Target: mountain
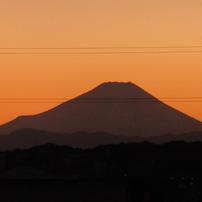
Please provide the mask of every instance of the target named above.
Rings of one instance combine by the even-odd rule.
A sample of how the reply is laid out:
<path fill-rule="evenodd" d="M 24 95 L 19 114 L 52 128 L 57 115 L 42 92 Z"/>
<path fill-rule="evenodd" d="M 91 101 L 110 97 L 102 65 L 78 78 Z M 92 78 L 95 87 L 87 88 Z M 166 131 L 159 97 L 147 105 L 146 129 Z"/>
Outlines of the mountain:
<path fill-rule="evenodd" d="M 133 136 L 148 137 L 155 136 L 167 133 L 183 133 L 193 131 L 202 131 L 202 123 L 167 105 L 157 99 L 133 83 L 108 82 L 100 85 L 92 90 L 73 99 L 63 103 L 52 109 L 36 115 L 26 116 L 21 116 L 12 121 L 0 126 L 0 134 L 8 134 L 16 130 L 23 128 L 30 128 L 38 130 L 45 130 L 50 132 L 65 133 L 72 133 L 80 131 L 84 131 L 92 133 L 97 132 L 104 132 L 124 136 Z"/>

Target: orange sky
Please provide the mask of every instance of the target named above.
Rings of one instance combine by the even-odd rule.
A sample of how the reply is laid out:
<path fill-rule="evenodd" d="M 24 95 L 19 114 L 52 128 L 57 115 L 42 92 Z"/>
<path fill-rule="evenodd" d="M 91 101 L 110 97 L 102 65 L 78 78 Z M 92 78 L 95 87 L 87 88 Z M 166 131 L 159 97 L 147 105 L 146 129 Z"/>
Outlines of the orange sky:
<path fill-rule="evenodd" d="M 0 48 L 29 48 L 33 47 L 40 48 L 85 47 L 94 47 L 163 46 L 183 46 L 202 45 L 202 11 L 202 0 L 172 0 L 168 1 L 160 0 L 48 0 L 29 1 L 25 0 L 7 0 L 0 2 Z M 131 81 L 157 97 L 202 97 L 202 53 L 171 53 L 165 54 L 107 54 L 85 55 L 12 55 L 0 54 L 0 98 L 55 98 L 62 97 L 71 98 L 89 90 L 99 84 L 106 81 Z M 0 125 L 18 116 L 38 113 L 56 106 L 57 103 L 42 104 L 24 103 L 0 103 Z M 202 121 L 202 102 L 181 102 L 176 103 L 172 102 L 168 104 Z M 0 50 L 0 53 L 11 52 L 21 52 L 17 50 Z"/>

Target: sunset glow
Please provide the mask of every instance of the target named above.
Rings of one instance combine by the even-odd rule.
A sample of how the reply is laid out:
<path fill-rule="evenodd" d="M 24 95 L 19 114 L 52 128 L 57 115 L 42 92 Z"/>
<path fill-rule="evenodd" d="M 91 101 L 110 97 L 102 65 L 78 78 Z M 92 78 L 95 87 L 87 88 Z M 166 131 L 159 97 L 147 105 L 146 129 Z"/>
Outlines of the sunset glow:
<path fill-rule="evenodd" d="M 19 0 L 0 1 L 0 22 L 1 26 L 0 39 L 0 84 L 1 88 L 0 95 L 0 125 L 22 115 L 30 115 L 45 111 L 57 105 L 61 102 L 79 95 L 90 90 L 103 82 L 112 81 L 133 82 L 151 94 L 160 99 L 165 97 L 190 98 L 180 102 L 165 102 L 169 105 L 197 119 L 202 121 L 202 31 L 201 23 L 202 19 L 202 2 L 198 0 L 175 0 L 167 1 L 153 0 L 149 1 L 143 0 L 39 0 L 33 1 Z M 46 49 L 11 49 L 9 48 L 48 48 Z M 49 48 L 82 48 L 80 49 L 47 49 Z M 89 47 L 94 48 L 98 47 L 107 49 L 83 49 Z M 142 47 L 133 49 L 124 49 L 124 47 Z M 110 47 L 122 47 L 122 49 L 108 49 Z M 89 52 L 99 52 L 99 54 L 85 54 Z M 113 54 L 108 52 L 122 52 Z M 37 54 L 39 53 L 51 53 L 49 54 Z"/>

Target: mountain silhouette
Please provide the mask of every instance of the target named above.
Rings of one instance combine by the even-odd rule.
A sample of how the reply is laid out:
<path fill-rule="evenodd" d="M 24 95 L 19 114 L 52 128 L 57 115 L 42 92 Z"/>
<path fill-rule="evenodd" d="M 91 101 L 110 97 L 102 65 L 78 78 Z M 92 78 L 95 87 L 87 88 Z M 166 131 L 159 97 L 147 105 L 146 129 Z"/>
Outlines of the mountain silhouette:
<path fill-rule="evenodd" d="M 38 130 L 45 130 L 50 132 L 69 133 L 73 133 L 81 131 L 84 131 L 92 133 L 99 132 L 104 132 L 116 135 L 129 136 L 150 137 L 167 133 L 182 133 L 194 131 L 202 131 L 202 123 L 199 121 L 163 103 L 136 85 L 130 82 L 126 83 L 118 82 L 107 82 L 98 86 L 92 90 L 73 99 L 63 103 L 52 109 L 36 115 L 26 116 L 21 116 L 12 121 L 0 126 L 0 134 L 8 134 L 16 130 L 24 128 L 30 128 Z"/>

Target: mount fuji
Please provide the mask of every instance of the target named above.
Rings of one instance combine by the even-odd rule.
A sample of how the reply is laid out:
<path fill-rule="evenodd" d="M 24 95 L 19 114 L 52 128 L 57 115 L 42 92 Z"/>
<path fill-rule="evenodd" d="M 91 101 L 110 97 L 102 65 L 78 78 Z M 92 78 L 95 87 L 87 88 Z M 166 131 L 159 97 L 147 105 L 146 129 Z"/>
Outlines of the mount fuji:
<path fill-rule="evenodd" d="M 72 133 L 82 131 L 93 133 L 98 132 L 107 132 L 115 135 L 128 136 L 150 137 L 170 133 L 184 133 L 194 131 L 202 131 L 202 123 L 195 119 L 165 104 L 136 85 L 130 82 L 126 83 L 118 82 L 108 82 L 102 84 L 91 90 L 52 109 L 39 114 L 28 116 L 21 116 L 12 121 L 0 126 L 0 133 L 5 135 L 17 130 L 24 128 L 31 128 L 37 130 L 45 130 L 50 132 L 63 133 Z"/>

